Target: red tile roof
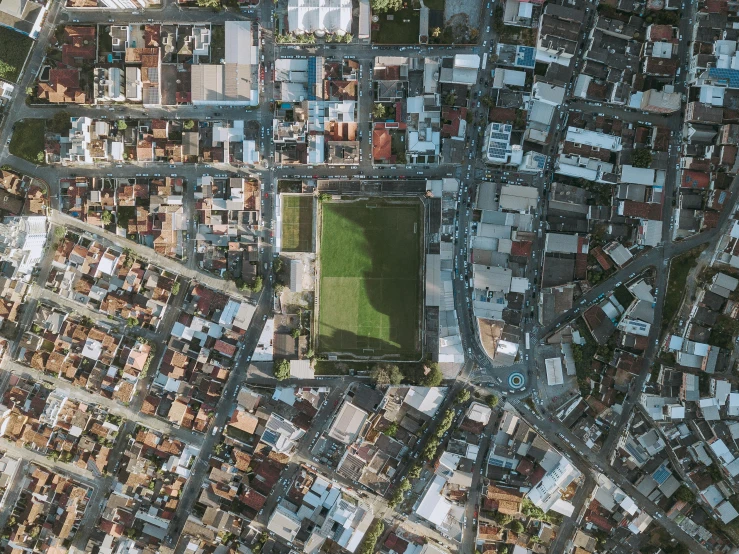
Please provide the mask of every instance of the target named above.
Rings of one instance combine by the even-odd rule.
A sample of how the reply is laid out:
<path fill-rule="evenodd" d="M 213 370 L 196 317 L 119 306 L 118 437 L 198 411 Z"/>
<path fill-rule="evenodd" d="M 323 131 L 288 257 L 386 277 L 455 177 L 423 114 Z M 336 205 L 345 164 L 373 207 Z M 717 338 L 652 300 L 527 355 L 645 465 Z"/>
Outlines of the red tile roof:
<path fill-rule="evenodd" d="M 677 58 L 666 58 L 646 57 L 645 73 L 653 75 L 668 76 L 673 76 L 677 69 L 678 62 Z"/>
<path fill-rule="evenodd" d="M 392 156 L 391 145 L 391 137 L 389 132 L 385 129 L 376 127 L 373 131 L 373 159 L 377 161 L 390 161 Z"/>
<path fill-rule="evenodd" d="M 95 60 L 95 54 L 96 45 L 95 34 L 95 27 L 72 26 L 64 28 L 64 43 L 62 47 L 62 61 L 65 65 L 72 66 L 79 66 L 84 60 Z"/>
<path fill-rule="evenodd" d="M 601 247 L 596 247 L 598 248 L 593 249 L 591 253 L 602 268 L 607 271 L 612 267 L 612 263 L 610 261 L 605 255 Z"/>
<path fill-rule="evenodd" d="M 651 220 L 661 220 L 662 205 L 657 203 L 652 203 L 638 202 L 629 200 L 625 200 L 624 203 L 623 215 L 629 217 L 636 217 Z"/>
<path fill-rule="evenodd" d="M 689 170 L 683 170 L 681 178 L 681 188 L 694 188 L 707 189 L 710 183 L 710 177 L 707 173 Z"/>
<path fill-rule="evenodd" d="M 513 241 L 511 248 L 511 256 L 519 256 L 528 257 L 531 255 L 532 247 L 532 241 Z"/>
<path fill-rule="evenodd" d="M 214 346 L 215 350 L 227 356 L 233 356 L 235 353 L 237 348 L 236 345 L 230 344 L 225 342 L 221 340 L 217 340 Z"/>
<path fill-rule="evenodd" d="M 672 26 L 668 25 L 658 25 L 654 24 L 649 27 L 649 33 L 648 40 L 653 42 L 664 41 L 670 41 L 673 37 L 674 32 Z"/>
<path fill-rule="evenodd" d="M 266 501 L 266 497 L 259 493 L 253 489 L 249 488 L 239 497 L 239 500 L 256 511 L 259 511 L 264 505 Z"/>

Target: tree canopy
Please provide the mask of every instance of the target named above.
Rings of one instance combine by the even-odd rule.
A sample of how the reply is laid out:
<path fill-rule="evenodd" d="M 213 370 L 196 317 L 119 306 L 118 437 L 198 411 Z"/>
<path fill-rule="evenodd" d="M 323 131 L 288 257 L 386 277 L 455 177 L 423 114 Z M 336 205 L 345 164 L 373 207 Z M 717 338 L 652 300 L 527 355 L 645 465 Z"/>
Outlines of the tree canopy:
<path fill-rule="evenodd" d="M 518 534 L 522 533 L 524 531 L 524 527 L 522 523 L 518 520 L 513 520 L 510 525 L 510 529 L 514 532 Z"/>
<path fill-rule="evenodd" d="M 362 542 L 357 551 L 357 554 L 373 554 L 378 540 L 382 535 L 385 528 L 384 523 L 381 519 L 377 519 L 373 523 L 364 536 Z"/>
<path fill-rule="evenodd" d="M 674 495 L 677 500 L 683 501 L 687 503 L 691 503 L 695 501 L 695 495 L 686 485 L 682 484 L 677 490 Z"/>
<path fill-rule="evenodd" d="M 641 148 L 634 151 L 632 158 L 632 166 L 640 168 L 647 168 L 651 165 L 652 161 L 652 155 L 651 151 L 645 148 Z"/>
<path fill-rule="evenodd" d="M 274 374 L 276 379 L 281 381 L 290 378 L 290 364 L 288 360 L 284 359 L 274 362 Z"/>
<path fill-rule="evenodd" d="M 381 363 L 375 366 L 371 371 L 370 376 L 374 383 L 379 386 L 390 385 L 396 385 L 400 384 L 403 378 L 403 375 L 398 366 L 393 364 Z"/>
<path fill-rule="evenodd" d="M 376 119 L 382 119 L 386 116 L 387 110 L 385 106 L 383 104 L 379 103 L 375 103 L 373 109 L 373 117 Z"/>
<path fill-rule="evenodd" d="M 467 402 L 470 398 L 470 394 L 469 390 L 464 389 L 458 393 L 455 399 L 455 403 L 460 404 Z"/>
<path fill-rule="evenodd" d="M 372 12 L 376 14 L 389 12 L 390 11 L 397 11 L 401 8 L 403 4 L 402 0 L 372 0 L 371 4 L 372 8 Z"/>
<path fill-rule="evenodd" d="M 425 376 L 422 381 L 422 386 L 431 387 L 436 387 L 440 385 L 443 379 L 443 374 L 439 369 L 437 363 L 431 363 L 429 369 L 431 370 Z"/>
<path fill-rule="evenodd" d="M 0 77 L 8 77 L 12 76 L 15 71 L 15 67 L 1 60 L 0 61 Z"/>
<path fill-rule="evenodd" d="M 221 0 L 197 0 L 197 5 L 200 7 L 209 7 L 215 9 L 220 9 L 221 5 Z"/>

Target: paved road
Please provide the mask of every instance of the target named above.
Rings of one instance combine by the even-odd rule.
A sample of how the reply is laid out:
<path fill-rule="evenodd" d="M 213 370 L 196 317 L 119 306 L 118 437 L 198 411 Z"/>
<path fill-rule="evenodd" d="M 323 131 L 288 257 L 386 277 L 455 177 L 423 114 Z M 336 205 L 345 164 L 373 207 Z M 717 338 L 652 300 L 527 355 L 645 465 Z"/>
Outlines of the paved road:
<path fill-rule="evenodd" d="M 1 161 L 46 181 L 50 187 L 53 207 L 58 207 L 59 177 L 73 175 L 100 175 L 101 168 L 113 177 L 130 177 L 133 171 L 177 173 L 193 184 L 198 176 L 216 171 L 251 172 L 265 181 L 268 197 L 262 201 L 265 226 L 262 262 L 271 260 L 273 252 L 269 241 L 275 206 L 276 179 L 287 176 L 352 177 L 360 171 L 369 178 L 413 177 L 417 174 L 418 166 L 372 167 L 370 158 L 371 60 L 378 55 L 404 55 L 418 57 L 469 53 L 469 47 L 412 46 L 401 53 L 395 48 L 356 43 L 341 46 L 341 55 L 354 57 L 361 66 L 360 92 L 358 115 L 362 152 L 367 154 L 356 167 L 274 167 L 271 140 L 262 141 L 263 153 L 269 168 L 237 168 L 222 164 L 168 167 L 164 164 L 127 164 L 120 169 L 113 165 L 89 167 L 40 167 L 9 155 L 5 146 L 0 153 Z M 134 15 L 130 12 L 115 12 L 115 22 L 220 22 L 237 19 L 259 19 L 263 24 L 265 64 L 269 69 L 278 55 L 335 55 L 330 46 L 277 46 L 272 38 L 273 4 L 265 2 L 249 13 L 227 11 L 219 13 L 180 9 L 173 4 Z M 61 108 L 51 106 L 26 106 L 22 97 L 41 66 L 55 23 L 78 18 L 81 23 L 108 23 L 112 15 L 106 10 L 89 10 L 60 13 L 59 3 L 54 3 L 47 19 L 47 25 L 33 49 L 0 134 L 0 145 L 11 135 L 13 123 L 27 117 L 48 117 Z M 473 115 L 479 123 L 468 126 L 468 140 L 474 158 L 455 168 L 441 166 L 424 170 L 424 177 L 460 176 L 462 185 L 458 221 L 461 237 L 455 242 L 455 258 L 461 273 L 468 255 L 466 246 L 471 214 L 464 207 L 471 198 L 471 186 L 481 172 L 482 164 L 475 159 L 482 141 L 478 127 L 486 123 L 486 107 L 477 107 L 474 99 L 487 92 L 487 71 L 482 71 L 478 82 L 472 89 Z M 506 378 L 511 371 L 528 369 L 525 363 L 501 369 L 490 362 L 479 342 L 475 320 L 468 307 L 466 285 L 461 276 L 454 281 L 455 302 L 464 344 L 468 357 L 458 381 L 454 383 L 440 413 L 450 406 L 455 393 L 473 379 L 495 386 L 494 376 Z M 606 282 L 589 292 L 584 299 L 588 304 L 629 275 L 651 266 L 657 267 L 660 311 L 665 289 L 666 270 L 662 260 L 673 257 L 697 245 L 718 240 L 719 232 L 714 231 L 678 244 L 669 243 L 669 209 L 676 177 L 673 161 L 678 156 L 676 147 L 668 164 L 668 181 L 665 188 L 664 245 L 641 256 Z M 176 107 L 148 108 L 127 106 L 124 111 L 72 106 L 63 108 L 73 114 L 112 118 L 127 117 L 172 117 L 201 119 L 214 116 L 216 110 L 225 118 L 258 121 L 261 127 L 270 128 L 272 117 L 267 102 L 258 111 L 215 107 L 201 108 Z M 233 285 L 197 270 L 192 239 L 187 246 L 187 261 L 180 264 L 120 237 L 109 236 L 100 229 L 54 211 L 51 221 L 90 231 L 130 247 L 141 257 L 163 267 L 172 268 L 184 276 L 241 297 Z M 266 280 L 266 287 L 257 304 L 253 323 L 242 343 L 236 365 L 230 376 L 212 425 L 221 429 L 233 408 L 232 392 L 246 379 L 246 359 L 253 351 L 272 302 L 272 284 Z M 202 436 L 173 429 L 161 420 L 150 418 L 152 426 L 203 448 L 169 531 L 170 536 L 177 536 L 205 477 L 205 457 L 218 438 L 209 432 Z M 666 118 L 618 110 L 621 118 L 665 124 L 673 131 L 680 128 L 679 114 Z M 184 295 L 182 291 L 155 334 L 159 344 L 163 345 Z M 481 39 L 486 48 L 491 48 L 498 38 L 488 29 L 491 13 L 484 10 L 480 19 Z M 138 420 L 144 417 L 136 412 L 144 394 L 139 394 L 130 408 L 110 404 L 111 412 Z M 578 306 L 537 334 L 543 337 L 580 312 Z M 186 213 L 190 220 L 189 235 L 195 237 L 192 186 L 186 196 Z M 271 72 L 267 70 L 261 93 L 264 98 L 275 98 Z M 583 102 L 572 102 L 575 109 L 608 113 L 610 109 Z M 554 129 L 546 154 L 553 154 L 565 125 Z M 20 320 L 27 327 L 35 311 L 35 297 Z M 523 396 L 536 386 L 536 371 L 523 390 L 508 396 Z M 32 374 L 30 369 L 9 361 L 11 370 Z M 530 319 L 523 322 L 522 331 L 535 331 L 534 321 Z M 474 538 L 472 530 L 467 529 L 462 542 L 468 546 Z M 555 428 L 542 432 L 547 439 L 557 441 Z M 97 493 L 101 498 L 112 482 L 107 478 Z M 657 349 L 650 344 L 645 360 L 653 360 Z M 60 382 L 74 395 L 90 394 Z M 543 197 L 546 179 L 534 181 Z M 579 69 L 571 68 L 569 92 Z M 554 121 L 565 120 L 566 114 L 558 109 Z M 687 44 L 680 44 L 681 61 L 687 54 Z M 591 462 L 587 455 L 571 452 L 576 458 Z M 150 375 L 140 383 L 142 393 L 151 379 Z M 681 23 L 681 31 L 687 32 L 687 16 Z M 560 539 L 564 542 L 571 529 L 566 528 Z M 727 222 L 728 213 L 722 215 L 722 229 Z M 157 363 L 165 351 L 161 347 L 157 353 Z M 541 252 L 542 240 L 537 239 L 536 249 Z M 627 405 L 630 411 L 635 399 L 630 397 Z M 527 418 L 540 421 L 534 414 L 526 414 Z M 736 187 L 732 187 L 732 204 L 736 195 Z M 529 276 L 537 270 L 530 263 Z M 91 401 L 104 405 L 96 395 Z M 297 459 L 303 459 L 304 452 L 300 449 Z M 587 496 L 587 486 L 578 495 Z M 534 340 L 532 359 L 537 351 Z"/>
<path fill-rule="evenodd" d="M 515 407 L 524 417 L 528 421 L 536 422 L 534 426 L 551 444 L 567 455 L 570 460 L 584 473 L 592 472 L 597 476 L 603 474 L 635 500 L 638 506 L 654 518 L 656 523 L 663 526 L 674 537 L 688 546 L 694 554 L 708 554 L 708 550 L 698 543 L 668 518 L 662 510 L 643 495 L 617 469 L 612 467 L 603 460 L 604 452 L 596 454 L 589 450 L 585 444 L 565 429 L 561 425 L 539 417 L 521 402 L 515 402 Z"/>

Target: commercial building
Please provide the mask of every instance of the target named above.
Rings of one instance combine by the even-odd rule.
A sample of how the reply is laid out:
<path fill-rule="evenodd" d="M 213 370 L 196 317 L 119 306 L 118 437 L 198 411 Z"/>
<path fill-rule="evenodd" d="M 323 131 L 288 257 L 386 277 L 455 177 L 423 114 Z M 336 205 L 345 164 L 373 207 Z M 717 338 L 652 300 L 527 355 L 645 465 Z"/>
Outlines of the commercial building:
<path fill-rule="evenodd" d="M 369 416 L 367 412 L 361 409 L 349 402 L 345 401 L 336 417 L 329 431 L 328 435 L 332 438 L 347 445 L 353 443 L 360 434 L 365 422 Z"/>
<path fill-rule="evenodd" d="M 250 21 L 226 21 L 225 26 L 225 64 L 193 64 L 191 70 L 191 102 L 196 105 L 209 105 L 256 106 L 259 102 L 259 82 L 258 75 L 259 53 L 258 43 L 252 32 L 252 25 Z"/>
<path fill-rule="evenodd" d="M 352 16 L 352 0 L 288 0 L 288 27 L 291 32 L 298 33 L 329 33 L 346 34 L 351 32 Z"/>
<path fill-rule="evenodd" d="M 519 165 L 523 159 L 523 151 L 521 145 L 511 145 L 511 137 L 513 130 L 513 125 L 493 122 L 486 127 L 483 144 L 483 150 L 486 162 L 491 164 L 508 165 Z"/>

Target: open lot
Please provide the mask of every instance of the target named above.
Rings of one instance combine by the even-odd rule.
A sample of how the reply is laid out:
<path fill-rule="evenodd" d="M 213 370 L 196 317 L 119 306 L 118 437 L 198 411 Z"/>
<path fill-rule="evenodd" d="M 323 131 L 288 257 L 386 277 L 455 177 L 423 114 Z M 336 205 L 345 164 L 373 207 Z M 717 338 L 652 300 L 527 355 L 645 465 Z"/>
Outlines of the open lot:
<path fill-rule="evenodd" d="M 380 21 L 378 23 L 379 28 L 372 33 L 372 41 L 376 43 L 391 44 L 418 44 L 419 39 L 420 17 L 418 11 L 409 7 L 397 11 L 386 14 L 379 14 Z M 392 21 L 387 19 L 388 15 L 392 17 Z"/>
<path fill-rule="evenodd" d="M 9 148 L 11 154 L 22 158 L 32 163 L 39 164 L 44 163 L 44 149 L 45 119 L 26 119 L 16 123 Z"/>
<path fill-rule="evenodd" d="M 688 275 L 695 264 L 703 249 L 701 246 L 685 253 L 671 261 L 670 267 L 669 278 L 663 307 L 662 330 L 666 329 L 671 323 L 673 318 L 680 308 L 685 291 Z"/>
<path fill-rule="evenodd" d="M 419 319 L 421 246 L 423 209 L 420 202 L 384 203 L 378 200 L 347 203 L 322 203 L 318 331 L 317 349 L 323 352 L 347 353 L 355 355 L 374 357 L 392 355 L 404 358 L 414 357 L 419 350 L 418 339 Z"/>
<path fill-rule="evenodd" d="M 14 30 L 4 27 L 0 27 L 0 77 L 11 82 L 16 82 L 22 69 L 28 53 L 33 43 L 31 38 Z"/>
<path fill-rule="evenodd" d="M 282 250 L 286 252 L 310 252 L 313 248 L 313 204 L 314 200 L 312 195 L 283 195 L 282 200 Z"/>

